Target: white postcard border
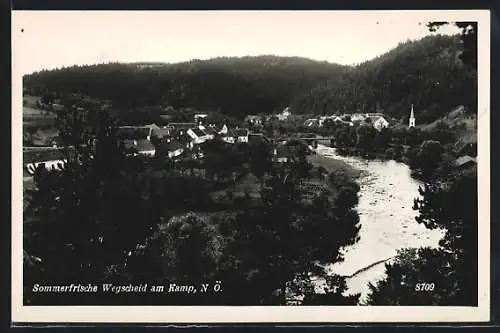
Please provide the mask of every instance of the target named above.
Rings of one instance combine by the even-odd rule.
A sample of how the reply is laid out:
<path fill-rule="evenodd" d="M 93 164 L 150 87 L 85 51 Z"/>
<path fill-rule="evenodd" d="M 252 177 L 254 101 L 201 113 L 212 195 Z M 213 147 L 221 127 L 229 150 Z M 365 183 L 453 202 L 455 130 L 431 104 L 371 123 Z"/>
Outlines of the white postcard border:
<path fill-rule="evenodd" d="M 478 183 L 479 199 L 479 274 L 478 307 L 449 307 L 429 306 L 425 307 L 403 306 L 319 306 L 289 307 L 259 306 L 89 306 L 23 306 L 22 297 L 23 290 L 22 201 L 22 75 L 15 57 L 22 51 L 16 41 L 20 36 L 20 30 L 23 24 L 21 11 L 12 11 L 12 209 L 12 322 L 44 323 L 55 322 L 90 323 L 104 322 L 115 323 L 230 323 L 255 322 L 282 323 L 301 323 L 314 322 L 318 323 L 415 322 L 481 322 L 490 320 L 490 131 L 490 12 L 486 10 L 441 10 L 437 11 L 365 11 L 361 14 L 374 13 L 381 15 L 417 15 L 423 21 L 478 21 Z M 342 11 L 346 16 L 354 13 L 351 11 Z M 91 11 L 84 14 L 91 15 Z"/>

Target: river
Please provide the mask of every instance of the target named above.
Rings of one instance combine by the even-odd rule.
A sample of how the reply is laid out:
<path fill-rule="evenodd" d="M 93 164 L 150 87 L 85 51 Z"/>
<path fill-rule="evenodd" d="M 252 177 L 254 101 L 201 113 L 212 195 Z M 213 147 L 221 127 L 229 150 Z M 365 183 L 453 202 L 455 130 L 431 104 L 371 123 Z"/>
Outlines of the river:
<path fill-rule="evenodd" d="M 357 210 L 359 214 L 361 227 L 359 232 L 360 240 L 355 245 L 345 248 L 344 253 L 345 261 L 328 266 L 329 272 L 345 276 L 350 276 L 367 267 L 371 267 L 347 279 L 348 293 L 361 293 L 361 301 L 365 300 L 369 291 L 368 282 L 375 283 L 385 276 L 385 270 L 384 261 L 396 255 L 398 249 L 414 247 L 439 247 L 438 243 L 442 236 L 442 232 L 438 230 L 429 230 L 423 225 L 416 222 L 415 216 L 419 213 L 412 208 L 414 199 L 419 196 L 418 189 L 421 183 L 410 176 L 410 170 L 407 165 L 394 161 L 366 160 L 356 157 L 346 157 L 337 155 L 334 148 L 318 145 L 317 154 L 342 160 L 359 170 L 363 171 L 359 181 L 360 189 Z"/>

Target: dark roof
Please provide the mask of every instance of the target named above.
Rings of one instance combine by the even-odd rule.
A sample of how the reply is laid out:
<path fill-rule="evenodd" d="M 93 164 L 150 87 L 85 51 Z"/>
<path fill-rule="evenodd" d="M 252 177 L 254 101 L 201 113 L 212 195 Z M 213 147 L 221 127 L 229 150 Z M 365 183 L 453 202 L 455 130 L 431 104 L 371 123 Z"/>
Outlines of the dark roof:
<path fill-rule="evenodd" d="M 171 127 L 178 129 L 187 129 L 196 127 L 198 125 L 195 123 L 170 123 L 166 126 Z"/>
<path fill-rule="evenodd" d="M 369 116 L 368 116 L 364 119 L 367 120 L 365 119 L 370 119 L 374 122 L 380 119 L 381 118 L 385 119 L 384 120 L 386 119 L 382 116 L 371 115 Z"/>
<path fill-rule="evenodd" d="M 188 136 L 185 132 L 184 134 L 178 134 L 172 137 L 176 138 L 174 139 L 176 140 L 182 144 L 185 145 L 193 140 L 192 139 L 189 135 Z"/>
<path fill-rule="evenodd" d="M 142 139 L 136 140 L 126 139 L 128 140 L 124 140 L 124 145 L 126 149 L 135 149 L 140 152 L 143 151 L 151 151 L 155 150 L 155 148 L 152 143 L 148 140 L 146 139 Z"/>
<path fill-rule="evenodd" d="M 202 130 L 197 127 L 190 129 L 199 137 L 205 136 L 205 134 Z"/>
<path fill-rule="evenodd" d="M 128 139 L 132 140 L 136 139 L 147 139 L 148 136 L 150 132 L 150 128 L 145 126 L 126 126 L 122 127 L 117 128 L 117 135 L 119 138 L 127 140 Z"/>
<path fill-rule="evenodd" d="M 248 129 L 233 129 L 232 131 L 233 135 L 238 137 L 243 136 L 248 136 L 249 132 Z"/>
<path fill-rule="evenodd" d="M 248 139 L 250 144 L 258 144 L 262 142 L 269 143 L 269 139 L 262 133 L 250 133 Z"/>
<path fill-rule="evenodd" d="M 155 124 L 152 124 L 145 126 L 151 129 L 151 136 L 155 136 L 160 138 L 165 136 L 169 134 L 170 132 L 171 131 L 167 128 L 162 128 L 158 126 Z"/>
<path fill-rule="evenodd" d="M 461 140 L 457 142 L 456 142 L 454 146 L 454 151 L 457 153 L 461 153 L 466 151 L 464 150 L 472 150 L 477 149 L 477 143 L 467 142 L 463 142 L 465 141 Z M 468 153 L 472 153 L 470 152 L 465 152 Z"/>
<path fill-rule="evenodd" d="M 183 149 L 184 147 L 179 141 L 175 140 L 171 140 L 170 142 L 165 143 L 165 149 L 166 149 L 171 152 L 175 151 L 179 149 Z"/>
<path fill-rule="evenodd" d="M 477 163 L 476 159 L 470 156 L 466 155 L 460 157 L 455 160 L 455 164 L 458 166 L 462 166 L 471 163 Z"/>
<path fill-rule="evenodd" d="M 203 129 L 203 132 L 207 134 L 208 135 L 214 135 L 214 136 L 218 134 L 216 130 L 215 129 L 210 127 L 207 127 Z"/>
<path fill-rule="evenodd" d="M 144 126 L 150 128 L 154 130 L 160 129 L 160 127 L 154 123 L 150 123 L 152 124 L 150 124 Z"/>
<path fill-rule="evenodd" d="M 135 148 L 135 141 L 132 139 L 124 139 L 123 142 L 124 146 L 126 149 Z"/>
<path fill-rule="evenodd" d="M 154 145 L 148 140 L 144 140 L 137 140 L 137 149 L 140 151 L 150 151 L 155 150 L 155 149 Z"/>

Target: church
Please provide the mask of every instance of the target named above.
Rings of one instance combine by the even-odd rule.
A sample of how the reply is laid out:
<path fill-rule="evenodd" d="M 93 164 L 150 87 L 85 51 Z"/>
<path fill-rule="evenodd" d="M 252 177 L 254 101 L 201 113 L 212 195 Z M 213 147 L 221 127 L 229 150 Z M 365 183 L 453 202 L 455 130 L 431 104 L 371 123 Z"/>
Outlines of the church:
<path fill-rule="evenodd" d="M 415 127 L 415 119 L 413 105 L 412 103 L 411 110 L 411 111 L 409 119 L 409 128 Z"/>

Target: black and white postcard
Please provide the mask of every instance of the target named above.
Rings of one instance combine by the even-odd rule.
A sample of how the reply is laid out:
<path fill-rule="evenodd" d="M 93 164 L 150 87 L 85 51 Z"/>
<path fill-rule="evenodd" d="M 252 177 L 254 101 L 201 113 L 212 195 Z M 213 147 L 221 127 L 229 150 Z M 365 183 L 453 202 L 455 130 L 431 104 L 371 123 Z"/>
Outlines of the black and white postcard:
<path fill-rule="evenodd" d="M 13 66 L 12 317 L 13 322 L 215 323 L 226 322 L 327 323 L 488 321 L 490 316 L 489 69 L 490 11 L 440 11 L 12 11 Z"/>

